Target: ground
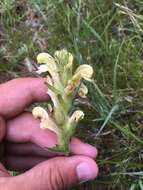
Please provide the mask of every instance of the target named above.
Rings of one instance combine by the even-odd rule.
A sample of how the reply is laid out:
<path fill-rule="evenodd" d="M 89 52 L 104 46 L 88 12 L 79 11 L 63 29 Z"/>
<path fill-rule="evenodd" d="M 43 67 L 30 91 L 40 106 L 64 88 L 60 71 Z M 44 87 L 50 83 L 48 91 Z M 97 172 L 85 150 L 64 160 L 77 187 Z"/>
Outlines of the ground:
<path fill-rule="evenodd" d="M 22 76 L 34 76 L 33 68 L 36 62 L 36 55 L 41 52 L 48 52 L 52 54 L 57 49 L 65 48 L 75 56 L 74 62 L 78 65 L 85 63 L 92 65 L 94 69 L 94 83 L 88 84 L 90 89 L 88 99 L 84 102 L 82 106 L 86 113 L 86 117 L 79 127 L 77 136 L 97 147 L 99 151 L 97 162 L 99 164 L 100 172 L 99 176 L 95 181 L 89 182 L 76 189 L 84 190 L 128 190 L 126 189 L 134 190 L 143 189 L 143 114 L 143 13 L 143 0 L 51 0 L 0 0 L 0 81 L 1 83 L 10 79 Z"/>

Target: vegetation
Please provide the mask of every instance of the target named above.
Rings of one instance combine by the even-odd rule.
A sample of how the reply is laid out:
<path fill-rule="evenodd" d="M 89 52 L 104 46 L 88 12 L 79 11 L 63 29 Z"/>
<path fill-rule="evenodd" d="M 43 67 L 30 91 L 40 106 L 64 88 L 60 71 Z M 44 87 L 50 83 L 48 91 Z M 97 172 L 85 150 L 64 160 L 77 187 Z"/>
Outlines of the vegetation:
<path fill-rule="evenodd" d="M 31 71 L 36 60 L 35 59 L 38 53 L 45 51 L 51 53 L 58 49 L 65 48 L 73 54 L 77 65 L 87 63 L 93 66 L 94 70 L 94 83 L 89 85 L 89 93 L 88 100 L 83 102 L 83 108 L 85 109 L 86 115 L 84 122 L 79 125 L 79 136 L 85 141 L 97 146 L 99 153 L 97 160 L 100 168 L 100 175 L 95 181 L 89 182 L 76 189 L 95 190 L 142 190 L 143 188 L 143 106 L 142 98 L 143 94 L 143 1 L 141 0 L 51 0 L 0 0 L 0 80 L 2 82 L 20 76 L 30 76 L 34 74 Z"/>

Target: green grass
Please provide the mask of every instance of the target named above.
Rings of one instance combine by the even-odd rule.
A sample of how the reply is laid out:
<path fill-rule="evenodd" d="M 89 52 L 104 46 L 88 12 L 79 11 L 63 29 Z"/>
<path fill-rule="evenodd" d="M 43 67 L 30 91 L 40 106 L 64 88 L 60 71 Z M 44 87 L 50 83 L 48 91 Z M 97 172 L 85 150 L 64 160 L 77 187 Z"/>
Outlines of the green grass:
<path fill-rule="evenodd" d="M 1 38 L 0 49 L 0 80 L 4 81 L 14 77 L 31 75 L 23 63 L 25 58 L 34 61 L 37 54 L 42 51 L 47 51 L 52 53 L 56 50 L 64 47 L 74 54 L 76 65 L 87 63 L 92 65 L 95 71 L 94 82 L 89 85 L 88 109 L 86 105 L 86 117 L 83 124 L 79 128 L 79 136 L 88 142 L 98 147 L 99 155 L 97 159 L 100 169 L 99 177 L 94 181 L 90 182 L 76 189 L 103 190 L 142 190 L 143 188 L 143 153 L 142 149 L 143 145 L 143 97 L 143 4 L 142 0 L 107 0 L 73 0 L 69 1 L 63 0 L 22 0 L 18 1 L 14 0 L 2 0 L 0 3 L 0 34 Z"/>

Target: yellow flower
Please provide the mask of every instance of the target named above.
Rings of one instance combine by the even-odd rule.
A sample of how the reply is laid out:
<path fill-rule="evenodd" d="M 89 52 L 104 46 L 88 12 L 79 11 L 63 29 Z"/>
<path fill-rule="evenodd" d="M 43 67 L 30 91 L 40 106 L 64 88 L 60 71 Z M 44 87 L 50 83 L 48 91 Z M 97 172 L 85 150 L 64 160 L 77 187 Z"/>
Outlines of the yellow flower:
<path fill-rule="evenodd" d="M 43 108 L 39 106 L 35 107 L 32 111 L 33 116 L 36 118 L 45 119 L 49 117 L 47 111 Z"/>
<path fill-rule="evenodd" d="M 90 65 L 86 64 L 82 64 L 84 65 L 80 65 L 77 69 L 76 68 L 75 75 L 78 74 L 80 74 L 82 78 L 88 81 L 90 81 L 91 78 L 93 74 L 93 69 Z"/>
<path fill-rule="evenodd" d="M 86 87 L 87 86 L 82 83 L 79 89 L 78 94 L 80 97 L 85 98 L 86 98 L 86 96 L 88 92 L 88 88 Z"/>
<path fill-rule="evenodd" d="M 64 90 L 65 94 L 68 95 L 72 92 L 73 92 L 73 91 L 78 85 L 81 79 L 81 75 L 79 73 L 75 75 L 74 75 L 70 81 L 69 79 L 67 86 Z"/>
<path fill-rule="evenodd" d="M 76 110 L 69 119 L 70 121 L 70 123 L 76 123 L 84 118 L 84 114 L 83 111 L 79 110 Z"/>
<path fill-rule="evenodd" d="M 58 69 L 55 61 L 53 57 L 47 53 L 40 53 L 37 57 L 37 61 L 40 65 L 41 64 L 38 68 L 38 69 L 37 73 L 40 74 L 46 72 L 48 72 L 52 78 L 53 83 L 54 87 L 61 90 L 62 89 L 63 91 L 59 76 L 58 71 Z M 45 64 L 42 64 L 43 63 Z"/>
<path fill-rule="evenodd" d="M 59 130 L 57 126 L 54 122 L 49 116 L 47 112 L 44 108 L 40 107 L 35 107 L 32 111 L 32 113 L 35 118 L 39 118 L 41 122 L 40 123 L 40 128 L 45 129 L 47 128 L 48 129 L 56 133 L 57 134 L 59 134 Z"/>
<path fill-rule="evenodd" d="M 55 72 L 57 75 L 57 67 L 53 57 L 49 54 L 47 53 L 40 53 L 37 57 L 37 61 L 40 65 L 41 64 L 43 65 L 39 66 L 37 73 L 41 74 L 42 72 L 46 72 L 48 71 L 51 75 L 55 75 Z"/>
<path fill-rule="evenodd" d="M 73 76 L 71 80 L 69 80 L 67 85 L 64 91 L 65 91 L 65 94 L 68 95 L 79 85 L 80 81 L 82 78 L 88 81 L 90 81 L 93 74 L 93 68 L 89 65 L 86 64 L 79 66 L 76 70 L 74 75 Z M 88 90 L 84 85 L 82 88 L 82 93 L 84 93 L 86 95 L 88 91 Z"/>
<path fill-rule="evenodd" d="M 58 135 L 59 134 L 59 130 L 57 126 L 53 120 L 49 118 L 48 118 L 44 120 L 41 120 L 40 127 L 42 129 L 48 129 L 54 132 Z"/>
<path fill-rule="evenodd" d="M 49 54 L 47 53 L 40 53 L 39 55 L 38 53 L 37 60 L 38 64 L 42 64 L 45 63 L 43 64 L 51 63 L 55 62 L 53 57 Z"/>

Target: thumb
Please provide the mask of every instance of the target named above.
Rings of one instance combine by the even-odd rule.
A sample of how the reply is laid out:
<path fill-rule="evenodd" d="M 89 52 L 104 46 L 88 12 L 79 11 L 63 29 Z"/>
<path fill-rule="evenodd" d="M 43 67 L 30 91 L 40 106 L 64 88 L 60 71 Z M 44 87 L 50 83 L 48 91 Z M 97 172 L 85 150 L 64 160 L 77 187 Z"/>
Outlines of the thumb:
<path fill-rule="evenodd" d="M 1 143 L 5 135 L 6 125 L 5 126 L 5 121 L 0 115 L 0 142 Z M 10 175 L 3 165 L 0 163 L 0 177 L 5 177 L 10 176 Z M 2 159 L 3 153 L 3 146 L 0 144 L 0 161 Z"/>
<path fill-rule="evenodd" d="M 9 179 L 9 184 L 7 180 L 7 184 L 11 187 L 11 190 L 17 189 L 21 189 L 21 184 L 23 184 L 23 190 L 33 190 L 37 189 L 40 190 L 62 190 L 72 186 L 79 183 L 87 181 L 93 179 L 97 176 L 98 170 L 97 166 L 95 162 L 95 161 L 90 158 L 83 156 L 73 156 L 71 157 L 60 157 L 51 159 L 42 163 L 38 165 L 32 169 L 26 172 L 25 173 L 14 178 Z"/>

